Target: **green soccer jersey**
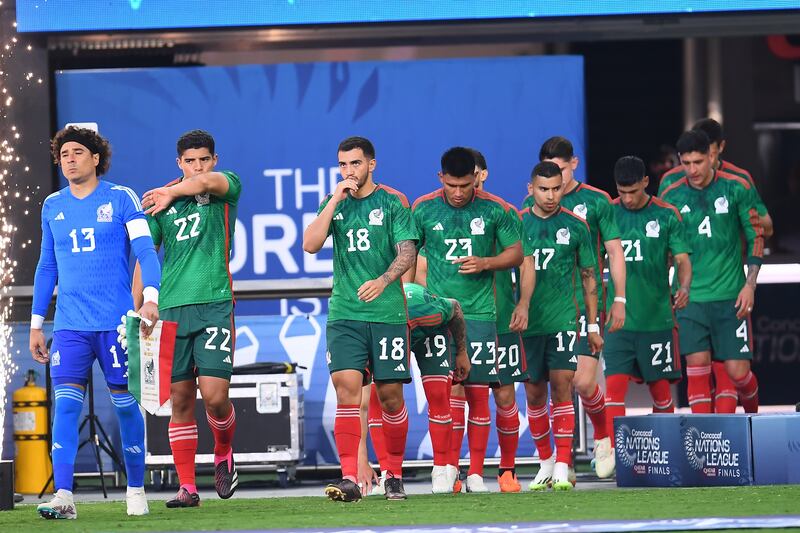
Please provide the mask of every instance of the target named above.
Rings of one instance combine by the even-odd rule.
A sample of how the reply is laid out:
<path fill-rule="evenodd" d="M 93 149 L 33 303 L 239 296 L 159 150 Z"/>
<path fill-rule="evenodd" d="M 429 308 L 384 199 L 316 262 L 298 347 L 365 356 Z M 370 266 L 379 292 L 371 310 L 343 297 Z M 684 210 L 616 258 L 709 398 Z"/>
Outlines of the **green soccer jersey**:
<path fill-rule="evenodd" d="M 500 198 L 477 189 L 472 200 L 462 207 L 453 207 L 446 200 L 443 190 L 439 189 L 416 200 L 413 206 L 413 218 L 420 235 L 420 246 L 424 246 L 427 259 L 427 286 L 434 294 L 458 300 L 462 307 L 466 319 L 495 322 L 497 318 L 494 291 L 494 271 L 485 271 L 474 274 L 459 274 L 459 265 L 452 262 L 457 259 L 470 256 L 487 257 L 495 255 L 495 250 L 509 247 L 520 241 L 519 229 L 512 221 L 509 212 L 513 208 Z"/>
<path fill-rule="evenodd" d="M 329 303 L 328 321 L 355 320 L 378 323 L 399 324 L 408 321 L 401 280 L 397 279 L 388 286 L 378 298 L 370 302 L 363 302 L 357 297 L 358 289 L 366 282 L 379 277 L 385 273 L 397 255 L 396 244 L 407 240 L 418 241 L 418 236 L 411 220 L 408 201 L 403 194 L 381 183 L 365 198 L 346 197 L 337 204 L 328 233 L 333 236 L 333 288 Z M 330 195 L 320 204 L 320 213 L 330 199 Z"/>
<path fill-rule="evenodd" d="M 437 297 L 426 288 L 416 283 L 404 283 L 403 287 L 405 291 L 411 337 L 412 346 L 427 337 L 440 331 L 442 326 L 446 324 L 452 319 L 454 306 L 450 299 Z"/>
<path fill-rule="evenodd" d="M 166 309 L 180 306 L 232 300 L 233 296 L 229 264 L 235 226 L 237 206 L 241 191 L 241 181 L 233 171 L 222 171 L 228 180 L 229 188 L 225 195 L 219 197 L 209 194 L 178 198 L 168 209 L 146 218 L 155 244 L 164 248 L 164 256 L 162 268 L 162 281 L 159 299 L 159 309 Z"/>
<path fill-rule="evenodd" d="M 517 301 L 512 275 L 515 269 L 508 269 L 495 271 L 495 296 L 497 312 L 496 328 L 499 335 L 511 332 L 510 325 L 511 318 Z M 515 225 L 520 236 L 522 235 L 522 226 L 520 213 L 511 205 L 508 213 L 511 223 Z"/>
<path fill-rule="evenodd" d="M 627 331 L 662 331 L 674 327 L 669 284 L 669 255 L 691 252 L 685 238 L 680 215 L 674 207 L 652 196 L 646 205 L 639 210 L 628 210 L 618 199 L 613 202 L 621 236 L 621 241 L 626 263 L 626 317 L 623 329 Z M 615 293 L 613 280 L 609 280 L 607 308 L 611 307 Z"/>
<path fill-rule="evenodd" d="M 755 196 L 753 188 L 744 179 L 715 170 L 715 176 L 704 189 L 697 189 L 689 185 L 687 178 L 682 178 L 664 191 L 662 199 L 677 208 L 682 217 L 686 240 L 692 251 L 692 267 L 691 300 L 697 302 L 709 302 L 736 298 L 745 281 L 743 269 L 741 235 L 744 234 L 747 244 L 747 263 L 760 265 L 763 252 L 763 239 L 755 207 Z"/>
<path fill-rule="evenodd" d="M 578 268 L 596 267 L 597 261 L 591 242 L 590 231 L 585 221 L 562 207 L 554 214 L 547 218 L 542 218 L 533 213 L 532 207 L 526 210 L 522 214 L 523 232 L 523 253 L 532 256 L 536 274 L 535 289 L 530 303 L 528 326 L 523 335 L 528 336 L 549 334 L 569 330 L 576 330 L 576 322 L 579 311 L 575 297 L 576 287 L 580 285 Z"/>

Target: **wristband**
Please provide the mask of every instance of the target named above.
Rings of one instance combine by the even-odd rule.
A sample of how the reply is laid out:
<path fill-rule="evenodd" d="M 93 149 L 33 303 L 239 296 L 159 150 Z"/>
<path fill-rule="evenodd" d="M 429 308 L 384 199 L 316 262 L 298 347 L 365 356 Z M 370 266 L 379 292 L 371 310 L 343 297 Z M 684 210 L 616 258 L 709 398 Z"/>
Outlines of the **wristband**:
<path fill-rule="evenodd" d="M 35 314 L 31 314 L 31 329 L 42 329 L 43 327 L 44 317 L 40 315 Z"/>
<path fill-rule="evenodd" d="M 614 298 L 614 302 L 618 302 L 621 303 L 626 304 L 627 302 L 626 298 L 621 296 L 615 296 Z"/>
<path fill-rule="evenodd" d="M 157 288 L 148 286 L 143 289 L 143 301 L 146 303 L 151 302 L 158 306 L 158 302 L 159 292 Z"/>
<path fill-rule="evenodd" d="M 591 324 L 587 325 L 587 332 L 590 333 L 595 333 L 599 334 L 600 333 L 600 329 L 599 324 L 594 323 L 596 324 Z"/>

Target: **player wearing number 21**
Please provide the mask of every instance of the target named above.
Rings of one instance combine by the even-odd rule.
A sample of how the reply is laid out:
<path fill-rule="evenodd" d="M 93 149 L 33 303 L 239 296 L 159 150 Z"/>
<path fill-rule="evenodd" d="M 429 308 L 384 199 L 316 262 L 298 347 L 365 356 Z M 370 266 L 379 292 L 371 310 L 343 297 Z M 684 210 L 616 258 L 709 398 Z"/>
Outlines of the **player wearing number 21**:
<path fill-rule="evenodd" d="M 525 383 L 531 429 L 541 461 L 540 470 L 529 486 L 530 490 L 544 490 L 551 484 L 555 490 L 571 490 L 572 485 L 568 478 L 575 421 L 572 394 L 572 383 L 578 364 L 577 342 L 579 337 L 577 318 L 580 313 L 575 297 L 576 270 L 580 272 L 588 329 L 588 347 L 595 354 L 602 349 L 603 341 L 596 323 L 598 308 L 598 288 L 596 280 L 597 260 L 593 250 L 589 228 L 584 220 L 560 205 L 563 190 L 562 171 L 555 162 L 541 162 L 533 169 L 531 180 L 532 206 L 523 212 L 523 249 L 525 257 L 520 270 L 520 299 L 514 314 L 516 328 L 523 330 L 523 342 L 530 382 Z M 550 422 L 547 410 L 547 380 L 551 389 L 556 450 L 554 455 L 550 442 Z"/>
<path fill-rule="evenodd" d="M 757 198 L 754 188 L 744 179 L 713 168 L 709 137 L 701 130 L 692 130 L 681 135 L 676 145 L 686 176 L 664 190 L 661 198 L 676 207 L 682 216 L 687 240 L 693 251 L 692 261 L 691 303 L 677 313 L 681 351 L 686 354 L 689 403 L 694 413 L 709 413 L 711 404 L 709 376 L 711 372 L 711 351 L 715 360 L 724 361 L 725 369 L 737 390 L 740 401 L 746 412 L 758 412 L 758 385 L 750 366 L 752 351 L 750 315 L 754 305 L 754 295 L 763 253 L 763 233 L 756 208 Z M 747 275 L 743 274 L 742 233 L 746 239 Z"/>
<path fill-rule="evenodd" d="M 365 374 L 369 373 L 375 382 L 383 413 L 383 431 L 388 455 L 385 494 L 387 499 L 406 499 L 402 481 L 402 464 L 408 428 L 408 416 L 403 397 L 403 382 L 410 382 L 408 318 L 401 277 L 415 262 L 417 233 L 411 221 L 410 207 L 404 194 L 372 180 L 376 166 L 375 149 L 370 141 L 361 137 L 351 137 L 341 142 L 338 148 L 338 163 L 342 178 L 333 193 L 324 199 L 314 220 L 305 230 L 302 249 L 310 254 L 319 252 L 329 235 L 333 238 L 333 286 L 326 329 L 328 366 L 337 396 L 337 409 L 334 427 L 334 435 L 342 469 L 342 481 L 326 486 L 325 493 L 331 500 L 358 501 L 362 495 L 356 483 L 358 474 L 358 451 L 361 438 L 360 405 Z"/>

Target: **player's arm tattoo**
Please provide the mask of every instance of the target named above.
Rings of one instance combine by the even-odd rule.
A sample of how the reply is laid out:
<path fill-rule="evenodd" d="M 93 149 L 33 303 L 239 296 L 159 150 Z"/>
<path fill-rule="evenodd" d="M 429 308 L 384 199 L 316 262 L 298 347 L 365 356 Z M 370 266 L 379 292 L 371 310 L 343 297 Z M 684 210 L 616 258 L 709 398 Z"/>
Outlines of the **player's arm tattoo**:
<path fill-rule="evenodd" d="M 448 328 L 455 342 L 457 353 L 465 353 L 467 341 L 466 338 L 466 327 L 465 320 L 461 306 L 457 300 L 451 300 L 453 307 L 453 315 L 451 319 L 448 323 Z"/>
<path fill-rule="evenodd" d="M 381 277 L 387 286 L 403 275 L 414 263 L 416 259 L 416 248 L 413 240 L 405 240 L 397 243 L 397 254 L 387 270 Z"/>
<path fill-rule="evenodd" d="M 583 292 L 586 309 L 587 320 L 590 324 L 594 324 L 597 317 L 598 301 L 598 288 L 597 286 L 594 267 L 588 267 L 586 268 L 581 268 L 580 271 Z"/>
<path fill-rule="evenodd" d="M 755 290 L 757 282 L 757 278 L 760 270 L 760 265 L 748 265 L 748 271 L 746 279 L 746 284 L 750 286 L 751 288 Z"/>

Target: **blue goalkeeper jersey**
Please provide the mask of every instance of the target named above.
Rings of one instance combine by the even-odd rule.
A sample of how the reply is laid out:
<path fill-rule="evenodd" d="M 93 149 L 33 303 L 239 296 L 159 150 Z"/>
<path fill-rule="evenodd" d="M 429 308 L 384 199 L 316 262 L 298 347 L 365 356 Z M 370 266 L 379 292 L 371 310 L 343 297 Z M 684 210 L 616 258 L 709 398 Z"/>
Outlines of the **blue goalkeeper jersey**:
<path fill-rule="evenodd" d="M 131 242 L 140 239 L 133 247 L 149 242 L 149 249 L 153 246 L 141 205 L 135 193 L 129 188 L 101 180 L 96 188 L 88 197 L 77 199 L 67 187 L 48 196 L 43 203 L 41 216 L 42 230 L 42 247 L 34 285 L 33 314 L 46 316 L 56 275 L 58 286 L 54 330 L 95 331 L 115 330 L 120 319 L 133 305 L 131 290 Z M 158 288 L 158 281 L 149 284 Z"/>

